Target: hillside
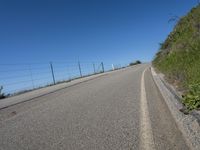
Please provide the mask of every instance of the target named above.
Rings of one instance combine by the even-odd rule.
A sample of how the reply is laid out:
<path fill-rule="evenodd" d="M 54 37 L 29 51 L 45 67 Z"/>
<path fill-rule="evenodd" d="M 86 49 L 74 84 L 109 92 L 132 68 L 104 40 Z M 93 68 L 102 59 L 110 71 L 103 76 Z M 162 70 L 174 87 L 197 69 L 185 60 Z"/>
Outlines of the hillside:
<path fill-rule="evenodd" d="M 173 31 L 169 35 L 166 40 L 162 43 L 159 51 L 156 55 L 153 61 L 153 65 L 160 71 L 166 75 L 167 79 L 186 95 L 186 98 L 190 93 L 190 96 L 193 95 L 199 96 L 198 99 L 198 104 L 194 103 L 193 105 L 199 105 L 194 107 L 195 108 L 200 106 L 200 94 L 194 94 L 194 89 L 196 93 L 200 93 L 197 89 L 199 89 L 200 77 L 200 4 L 191 10 L 187 15 L 179 19 Z M 194 108 L 189 108 L 192 109 Z"/>

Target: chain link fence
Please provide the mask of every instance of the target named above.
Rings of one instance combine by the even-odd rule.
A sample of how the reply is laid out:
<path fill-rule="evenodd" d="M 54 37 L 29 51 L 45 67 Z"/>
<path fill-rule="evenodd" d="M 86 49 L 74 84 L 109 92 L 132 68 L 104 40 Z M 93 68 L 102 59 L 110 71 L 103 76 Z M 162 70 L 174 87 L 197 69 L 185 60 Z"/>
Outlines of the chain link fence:
<path fill-rule="evenodd" d="M 57 62 L 43 63 L 21 64 L 0 64 L 1 69 L 0 70 L 0 84 L 3 88 L 1 91 L 8 96 L 11 95 L 22 93 L 36 89 L 60 83 L 67 82 L 68 82 L 74 79 L 104 72 L 106 67 L 108 71 L 109 67 L 104 66 L 104 62 L 83 62 L 77 61 L 79 62 Z"/>

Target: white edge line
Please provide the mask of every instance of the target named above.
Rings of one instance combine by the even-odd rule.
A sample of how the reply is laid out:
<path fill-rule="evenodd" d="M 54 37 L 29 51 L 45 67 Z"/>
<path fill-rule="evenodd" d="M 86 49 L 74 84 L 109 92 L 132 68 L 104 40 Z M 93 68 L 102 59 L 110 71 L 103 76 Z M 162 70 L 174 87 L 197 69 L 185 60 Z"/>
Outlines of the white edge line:
<path fill-rule="evenodd" d="M 143 71 L 141 79 L 141 91 L 140 108 L 140 139 L 140 145 L 139 145 L 141 150 L 155 150 L 155 146 L 154 142 L 152 129 L 151 125 L 151 121 L 150 120 L 148 107 L 146 95 L 145 86 L 144 76 L 147 69 L 147 68 Z"/>

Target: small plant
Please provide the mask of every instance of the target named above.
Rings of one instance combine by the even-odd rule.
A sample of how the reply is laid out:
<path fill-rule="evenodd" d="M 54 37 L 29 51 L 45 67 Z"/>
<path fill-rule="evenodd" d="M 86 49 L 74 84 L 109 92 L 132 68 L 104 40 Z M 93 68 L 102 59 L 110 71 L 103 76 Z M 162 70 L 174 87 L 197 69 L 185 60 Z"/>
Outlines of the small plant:
<path fill-rule="evenodd" d="M 182 101 L 183 99 L 183 103 L 190 112 L 191 110 L 200 108 L 200 84 L 197 84 L 189 86 L 189 90 L 188 94 L 184 95 Z"/>
<path fill-rule="evenodd" d="M 2 93 L 3 87 L 4 86 L 0 86 L 0 99 L 1 99 L 5 98 L 5 96 L 3 92 Z"/>

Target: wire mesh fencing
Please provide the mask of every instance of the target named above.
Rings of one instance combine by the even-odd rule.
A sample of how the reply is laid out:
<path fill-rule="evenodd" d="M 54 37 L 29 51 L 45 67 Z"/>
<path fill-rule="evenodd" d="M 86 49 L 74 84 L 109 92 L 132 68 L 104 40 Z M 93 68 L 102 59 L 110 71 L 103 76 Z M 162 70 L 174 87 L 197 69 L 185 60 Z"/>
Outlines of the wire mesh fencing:
<path fill-rule="evenodd" d="M 47 86 L 56 84 L 70 81 L 74 79 L 91 75 L 101 73 L 105 71 L 105 69 L 109 70 L 110 68 L 106 66 L 105 66 L 103 62 L 83 62 L 77 61 L 79 62 L 60 62 L 40 63 L 18 64 L 0 64 L 1 69 L 0 70 L 0 86 L 4 87 L 3 88 L 3 92 L 7 95 L 10 95 L 17 94 Z"/>

